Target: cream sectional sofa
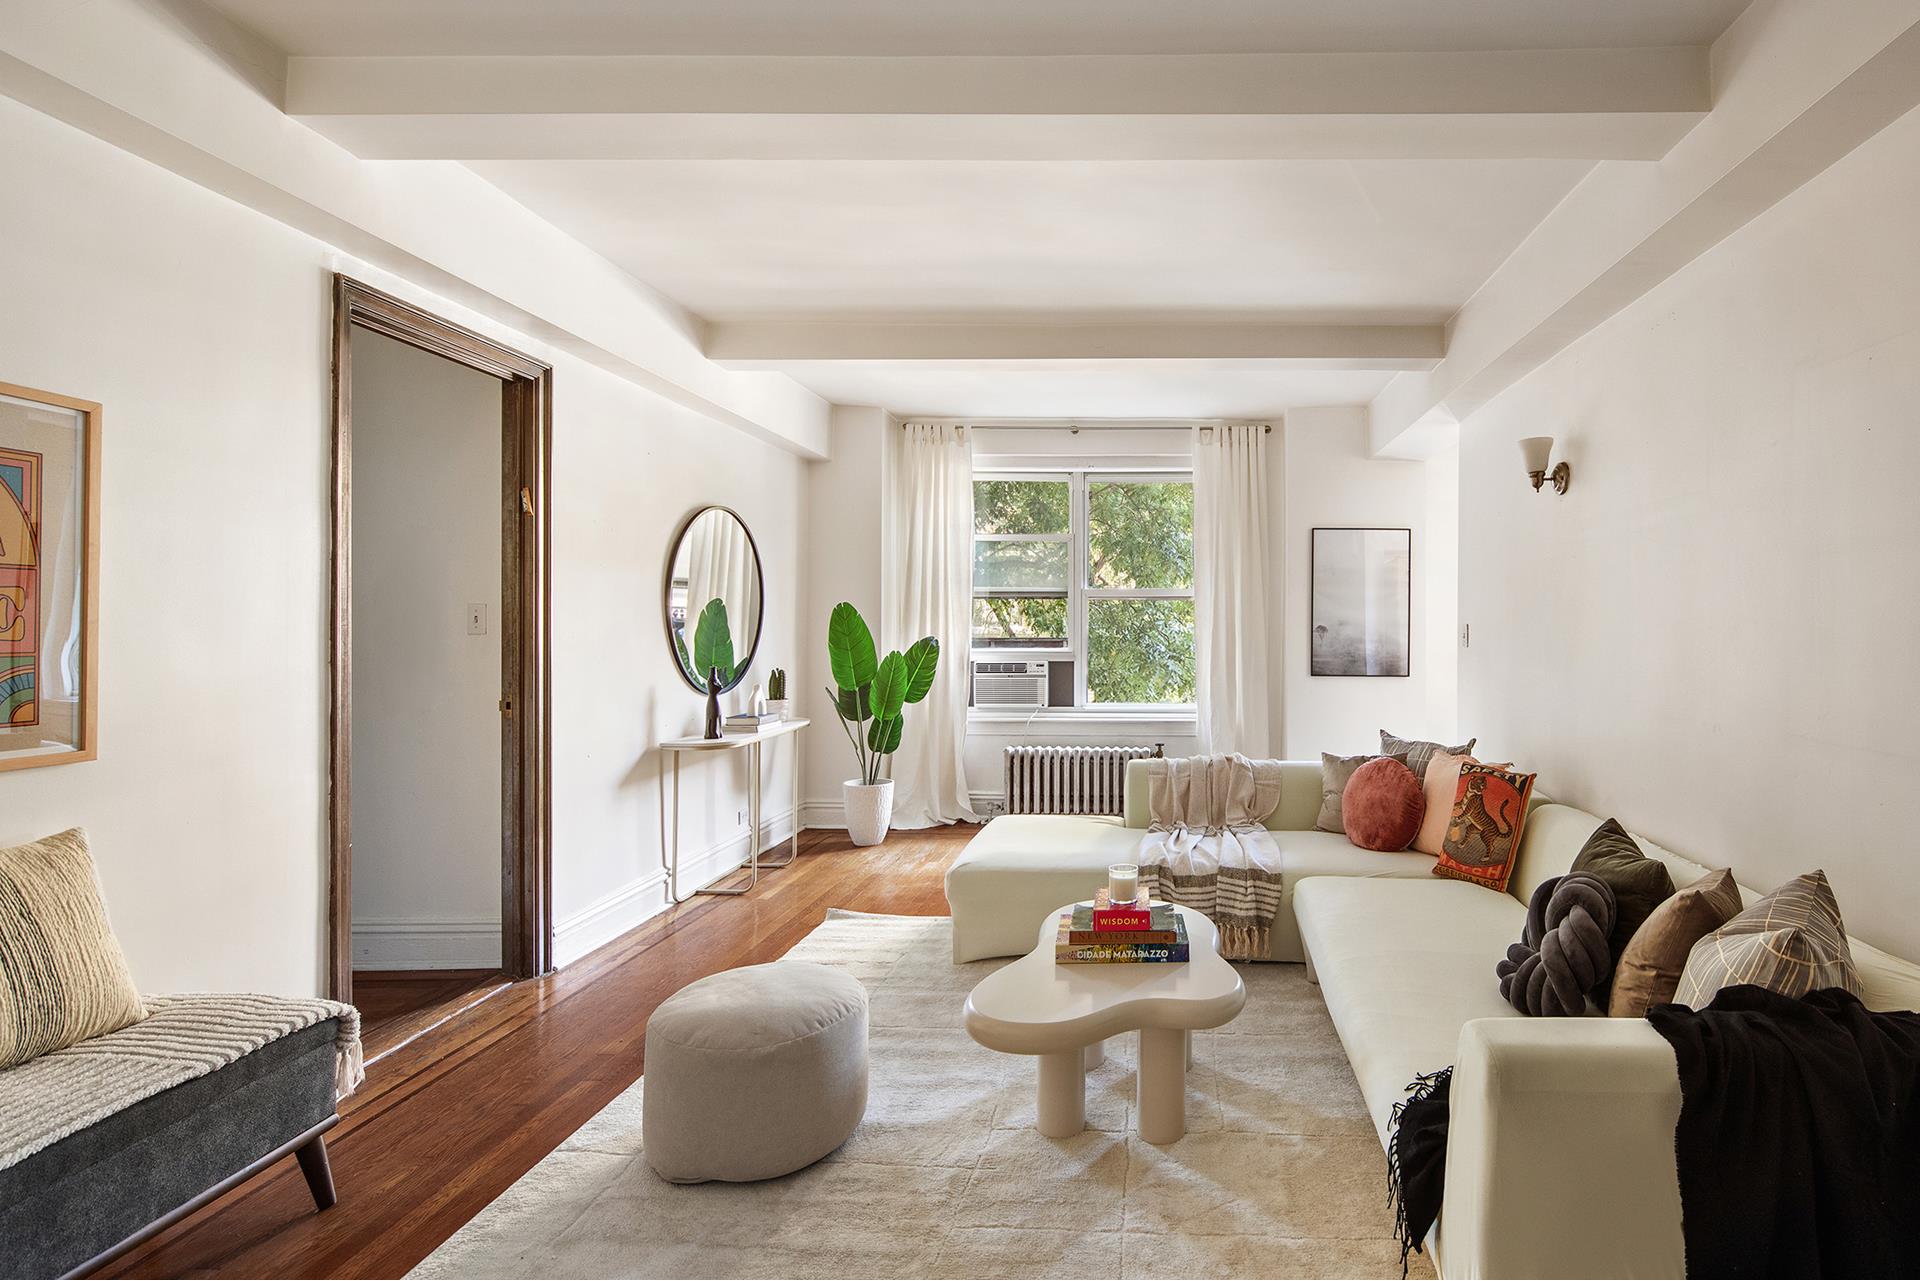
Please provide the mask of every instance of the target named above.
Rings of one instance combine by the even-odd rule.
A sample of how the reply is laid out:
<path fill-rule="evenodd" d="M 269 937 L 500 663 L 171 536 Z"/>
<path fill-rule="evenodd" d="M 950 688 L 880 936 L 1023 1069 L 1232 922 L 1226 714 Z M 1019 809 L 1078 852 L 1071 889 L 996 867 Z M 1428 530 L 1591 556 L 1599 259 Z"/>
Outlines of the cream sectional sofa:
<path fill-rule="evenodd" d="M 1317 763 L 1284 764 L 1282 801 L 1267 825 L 1276 832 L 1288 885 L 1271 959 L 1305 960 L 1318 983 L 1383 1143 L 1391 1110 L 1415 1075 L 1455 1065 L 1445 1203 L 1430 1243 L 1443 1276 L 1681 1276 L 1685 1271 L 1673 1134 L 1681 1103 L 1674 1058 L 1667 1044 L 1643 1019 L 1522 1018 L 1499 996 L 1493 964 L 1520 935 L 1527 898 L 1541 881 L 1565 872 L 1601 818 L 1569 806 L 1538 802 L 1530 814 L 1509 893 L 1433 876 L 1425 854 L 1374 854 L 1311 828 L 1321 797 Z M 1131 856 L 1146 823 L 1137 763 L 1130 767 L 1126 819 L 1035 817 L 996 818 L 970 844 L 946 875 L 957 961 L 1024 953 L 1045 913 L 1103 884 L 1105 866 Z M 1920 967 L 1856 940 L 1851 944 L 1869 1007 L 1920 1009 Z M 1668 865 L 1678 886 L 1704 875 L 1706 868 L 1640 839 L 1641 849 Z"/>

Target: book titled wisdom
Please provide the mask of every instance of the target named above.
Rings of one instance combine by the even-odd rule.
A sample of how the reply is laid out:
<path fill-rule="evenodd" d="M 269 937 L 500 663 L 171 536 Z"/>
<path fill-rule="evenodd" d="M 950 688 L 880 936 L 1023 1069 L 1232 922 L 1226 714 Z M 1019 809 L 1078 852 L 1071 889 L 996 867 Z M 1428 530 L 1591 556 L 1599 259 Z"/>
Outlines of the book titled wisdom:
<path fill-rule="evenodd" d="M 1173 914 L 1171 928 L 1163 931 L 1117 933 L 1079 932 L 1083 938 L 1090 934 L 1098 941 L 1083 943 L 1075 942 L 1074 913 L 1069 911 L 1061 914 L 1056 938 L 1055 959 L 1057 964 L 1152 963 L 1186 963 L 1190 958 L 1189 944 L 1184 925 L 1177 914 Z M 1146 934 L 1169 936 L 1166 941 L 1142 942 Z"/>

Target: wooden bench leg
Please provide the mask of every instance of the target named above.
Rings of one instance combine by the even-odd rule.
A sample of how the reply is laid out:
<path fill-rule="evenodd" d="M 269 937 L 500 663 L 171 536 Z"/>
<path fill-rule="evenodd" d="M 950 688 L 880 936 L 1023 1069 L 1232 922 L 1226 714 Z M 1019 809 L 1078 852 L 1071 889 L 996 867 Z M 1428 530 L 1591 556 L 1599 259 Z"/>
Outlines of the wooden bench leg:
<path fill-rule="evenodd" d="M 334 1205 L 337 1199 L 325 1143 L 324 1135 L 317 1135 L 296 1150 L 296 1156 L 318 1211 L 324 1211 Z"/>

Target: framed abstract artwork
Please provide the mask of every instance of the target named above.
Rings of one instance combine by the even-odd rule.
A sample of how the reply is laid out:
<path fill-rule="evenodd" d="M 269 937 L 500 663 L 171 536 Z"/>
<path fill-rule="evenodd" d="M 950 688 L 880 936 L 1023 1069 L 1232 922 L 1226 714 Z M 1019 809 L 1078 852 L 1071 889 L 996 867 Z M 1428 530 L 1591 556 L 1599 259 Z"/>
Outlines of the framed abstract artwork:
<path fill-rule="evenodd" d="M 1411 530 L 1390 528 L 1326 528 L 1312 529 L 1310 672 L 1315 676 L 1409 676 L 1410 664 Z"/>
<path fill-rule="evenodd" d="M 93 760 L 97 754 L 100 405 L 66 396 L 0 382 L 0 771 Z"/>

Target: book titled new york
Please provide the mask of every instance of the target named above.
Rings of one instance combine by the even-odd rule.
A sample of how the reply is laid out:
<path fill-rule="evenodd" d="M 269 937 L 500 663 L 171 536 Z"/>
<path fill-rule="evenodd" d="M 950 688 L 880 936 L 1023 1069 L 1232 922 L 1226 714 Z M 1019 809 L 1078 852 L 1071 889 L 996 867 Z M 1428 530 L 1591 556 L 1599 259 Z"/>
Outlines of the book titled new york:
<path fill-rule="evenodd" d="M 1183 921 L 1170 905 L 1162 904 L 1154 905 L 1140 928 L 1113 929 L 1099 920 L 1093 907 L 1082 903 L 1072 910 L 1068 941 L 1075 946 L 1114 944 L 1141 945 L 1160 945 L 1185 944 L 1187 940 Z"/>
<path fill-rule="evenodd" d="M 1148 944 L 1131 941 L 1077 945 L 1071 942 L 1071 917 L 1063 912 L 1056 938 L 1055 961 L 1060 964 L 1143 963 L 1181 963 L 1190 960 L 1190 951 L 1183 927 L 1178 930 L 1179 938 L 1177 942 L 1162 944 Z"/>

